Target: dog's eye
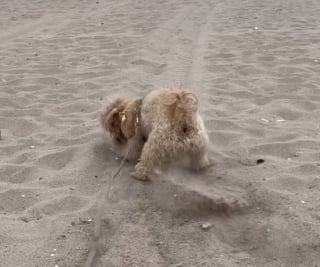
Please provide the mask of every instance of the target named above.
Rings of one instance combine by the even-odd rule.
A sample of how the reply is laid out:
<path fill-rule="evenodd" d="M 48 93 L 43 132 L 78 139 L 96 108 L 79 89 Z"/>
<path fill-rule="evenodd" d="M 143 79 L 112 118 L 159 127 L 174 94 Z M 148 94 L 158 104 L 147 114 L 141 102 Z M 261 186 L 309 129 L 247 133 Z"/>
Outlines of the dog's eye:
<path fill-rule="evenodd" d="M 188 130 L 186 126 L 184 126 L 183 129 L 182 129 L 184 134 L 186 134 Z"/>

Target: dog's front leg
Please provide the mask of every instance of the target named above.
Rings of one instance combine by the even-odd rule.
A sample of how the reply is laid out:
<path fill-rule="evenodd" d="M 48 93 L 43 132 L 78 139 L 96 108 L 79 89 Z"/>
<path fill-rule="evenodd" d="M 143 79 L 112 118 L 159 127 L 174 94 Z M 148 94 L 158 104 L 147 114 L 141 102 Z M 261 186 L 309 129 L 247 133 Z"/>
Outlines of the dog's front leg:
<path fill-rule="evenodd" d="M 134 173 L 132 175 L 135 179 L 142 180 L 149 180 L 155 169 L 163 164 L 168 158 L 170 154 L 167 148 L 168 146 L 168 140 L 163 137 L 160 132 L 152 132 L 149 136 L 147 141 L 144 145 L 140 159 L 140 161 L 136 164 Z"/>
<path fill-rule="evenodd" d="M 140 157 L 142 152 L 143 146 L 145 141 L 143 137 L 141 135 L 137 134 L 136 136 L 129 140 L 130 150 L 127 159 L 129 162 L 136 163 Z"/>

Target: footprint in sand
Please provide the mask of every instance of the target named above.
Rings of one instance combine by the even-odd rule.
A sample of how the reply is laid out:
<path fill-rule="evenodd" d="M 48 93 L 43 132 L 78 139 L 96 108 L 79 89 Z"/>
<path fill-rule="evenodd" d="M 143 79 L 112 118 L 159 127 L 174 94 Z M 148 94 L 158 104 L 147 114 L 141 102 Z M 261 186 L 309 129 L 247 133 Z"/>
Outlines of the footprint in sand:
<path fill-rule="evenodd" d="M 37 130 L 37 126 L 35 123 L 28 121 L 30 120 L 17 118 L 11 119 L 5 118 L 1 118 L 1 125 L 2 129 L 8 129 L 11 133 L 13 136 L 20 137 L 25 137 L 30 135 L 36 131 Z"/>
<path fill-rule="evenodd" d="M 208 134 L 212 144 L 218 147 L 226 147 L 230 145 L 237 140 L 240 136 L 240 134 L 236 132 L 226 131 L 209 131 Z"/>
<path fill-rule="evenodd" d="M 276 175 L 266 181 L 267 186 L 272 189 L 280 193 L 281 194 L 286 193 L 293 194 L 291 193 L 295 192 L 298 194 L 302 187 L 303 188 L 307 188 L 308 186 L 312 181 L 312 179 L 308 179 L 304 178 L 294 175 L 284 174 L 279 174 L 281 175 Z"/>
<path fill-rule="evenodd" d="M 0 193 L 0 212 L 20 212 L 25 210 L 36 203 L 38 200 L 35 192 L 31 190 L 27 189 L 10 189 L 8 190 Z"/>
<path fill-rule="evenodd" d="M 154 75 L 159 75 L 163 72 L 165 67 L 166 67 L 166 64 L 161 64 L 149 61 L 150 60 L 142 59 L 138 59 L 134 60 L 130 63 L 132 64 L 140 66 L 142 66 L 146 72 L 147 72 Z"/>
<path fill-rule="evenodd" d="M 67 195 L 69 196 L 57 197 L 57 198 L 46 201 L 41 202 L 34 206 L 33 206 L 32 210 L 33 214 L 36 210 L 39 214 L 44 214 L 52 216 L 55 215 L 65 213 L 79 212 L 79 210 L 87 204 L 87 200 L 83 198 L 77 196 L 73 196 Z"/>
<path fill-rule="evenodd" d="M 63 169 L 66 165 L 72 161 L 74 154 L 74 150 L 70 148 L 64 151 L 60 152 L 55 152 L 41 157 L 38 161 L 41 165 L 45 165 L 54 170 L 59 170 Z"/>
<path fill-rule="evenodd" d="M 28 180 L 32 179 L 33 178 L 36 171 L 36 167 L 26 166 L 21 166 L 21 164 L 17 164 L 19 165 L 5 165 L 1 166 L 0 171 L 1 172 L 0 181 L 15 184 L 21 184 Z"/>

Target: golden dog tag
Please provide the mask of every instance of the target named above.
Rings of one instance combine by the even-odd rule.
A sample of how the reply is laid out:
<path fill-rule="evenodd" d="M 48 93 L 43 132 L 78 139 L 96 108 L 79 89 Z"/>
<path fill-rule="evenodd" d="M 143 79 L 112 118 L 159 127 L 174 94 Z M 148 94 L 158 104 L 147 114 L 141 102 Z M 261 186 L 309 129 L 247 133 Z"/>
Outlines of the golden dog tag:
<path fill-rule="evenodd" d="M 126 116 L 127 115 L 123 114 L 121 120 L 121 122 L 124 122 L 126 120 Z"/>

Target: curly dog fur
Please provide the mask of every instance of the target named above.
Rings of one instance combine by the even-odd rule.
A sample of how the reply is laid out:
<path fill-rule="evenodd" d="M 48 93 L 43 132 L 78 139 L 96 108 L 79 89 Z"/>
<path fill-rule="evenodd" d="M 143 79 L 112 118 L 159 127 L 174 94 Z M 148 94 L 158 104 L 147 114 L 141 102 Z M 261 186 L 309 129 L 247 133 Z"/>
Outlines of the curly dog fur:
<path fill-rule="evenodd" d="M 207 154 L 207 148 L 209 143 L 209 139 L 205 129 L 203 121 L 198 112 L 198 101 L 195 95 L 188 90 L 176 89 L 159 89 L 151 92 L 143 98 L 120 98 L 116 99 L 109 104 L 101 117 L 101 122 L 104 129 L 110 133 L 117 152 L 123 155 L 129 143 L 131 148 L 128 157 L 128 161 L 137 162 L 133 176 L 137 179 L 142 180 L 146 180 L 150 178 L 155 170 L 168 164 L 181 157 L 182 154 L 187 156 L 190 160 L 191 167 L 195 170 L 199 170 L 207 167 L 210 165 Z"/>

